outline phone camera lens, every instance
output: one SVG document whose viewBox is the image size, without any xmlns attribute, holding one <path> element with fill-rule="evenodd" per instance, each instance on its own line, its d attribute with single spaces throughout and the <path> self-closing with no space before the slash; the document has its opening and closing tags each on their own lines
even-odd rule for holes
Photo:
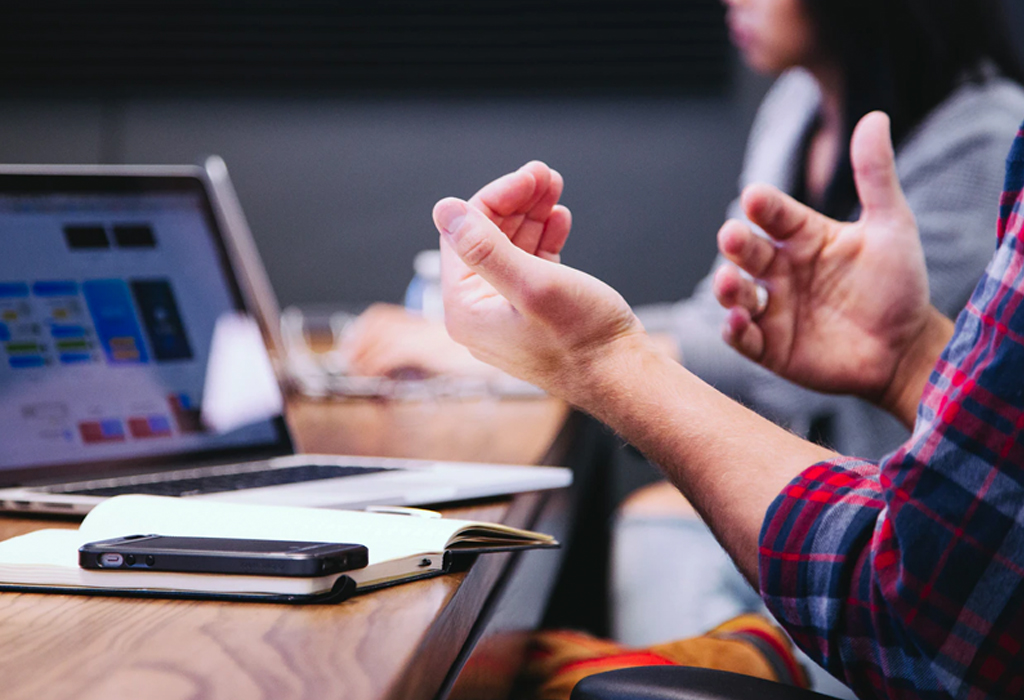
<svg viewBox="0 0 1024 700">
<path fill-rule="evenodd" d="M 126 565 L 131 566 L 137 562 L 135 556 L 131 554 L 128 554 L 124 557 Z"/>
<path fill-rule="evenodd" d="M 155 564 L 155 560 L 154 556 L 150 555 L 149 555 L 145 557 L 145 562 L 147 566 L 152 566 Z"/>
</svg>

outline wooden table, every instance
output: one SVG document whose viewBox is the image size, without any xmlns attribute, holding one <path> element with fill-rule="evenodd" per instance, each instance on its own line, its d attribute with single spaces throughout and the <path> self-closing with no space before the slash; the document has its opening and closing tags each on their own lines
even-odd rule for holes
<svg viewBox="0 0 1024 700">
<path fill-rule="evenodd" d="M 526 633 L 539 619 L 561 558 L 558 550 L 483 555 L 464 571 L 382 590 L 329 607 L 0 593 L 0 698 L 29 698 L 265 699 L 366 699 L 496 697 L 506 694 L 521 657 Z M 306 451 L 517 462 L 552 462 L 565 438 L 567 407 L 549 398 L 498 402 L 458 401 L 425 405 L 365 401 L 338 403 L 293 402 L 293 419 L 299 443 Z M 564 537 L 568 494 L 565 489 L 476 503 L 445 511 L 450 515 L 538 528 Z M 13 517 L 0 519 L 0 539 L 44 527 L 77 527 L 75 522 Z"/>
</svg>

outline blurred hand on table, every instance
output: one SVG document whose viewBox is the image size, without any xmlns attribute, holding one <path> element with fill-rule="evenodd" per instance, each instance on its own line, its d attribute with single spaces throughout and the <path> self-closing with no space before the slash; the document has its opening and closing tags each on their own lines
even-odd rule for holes
<svg viewBox="0 0 1024 700">
<path fill-rule="evenodd" d="M 498 369 L 473 357 L 467 348 L 451 339 L 441 321 L 430 320 L 409 312 L 400 306 L 380 303 L 372 305 L 347 328 L 342 338 L 339 350 L 347 363 L 347 370 L 351 375 L 396 378 L 420 378 L 444 376 L 490 379 L 502 374 Z M 667 355 L 678 360 L 678 349 L 670 335 L 653 335 L 652 342 Z"/>
<path fill-rule="evenodd" d="M 498 370 L 474 358 L 467 349 L 450 338 L 442 322 L 427 319 L 409 312 L 400 306 L 388 304 L 374 304 L 358 317 L 346 330 L 341 341 L 340 352 L 347 361 L 349 374 L 397 378 L 446 376 L 487 378 L 498 374 Z"/>
</svg>

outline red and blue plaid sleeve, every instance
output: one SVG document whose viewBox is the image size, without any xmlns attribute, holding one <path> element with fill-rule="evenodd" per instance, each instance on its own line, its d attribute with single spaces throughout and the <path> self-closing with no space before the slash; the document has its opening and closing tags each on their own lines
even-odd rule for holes
<svg viewBox="0 0 1024 700">
<path fill-rule="evenodd" d="M 789 485 L 770 507 L 761 533 L 760 584 L 766 604 L 804 650 L 845 682 L 862 698 L 1003 698 L 1024 696 L 1024 304 L 1024 127 L 1008 159 L 1006 191 L 1001 202 L 999 248 L 957 323 L 953 338 L 938 361 L 919 404 L 915 432 L 904 446 L 877 464 L 850 458 L 812 466 Z"/>
</svg>

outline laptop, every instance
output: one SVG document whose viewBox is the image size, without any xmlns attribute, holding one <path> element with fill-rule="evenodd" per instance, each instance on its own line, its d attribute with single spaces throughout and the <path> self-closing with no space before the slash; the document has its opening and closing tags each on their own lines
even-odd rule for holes
<svg viewBox="0 0 1024 700">
<path fill-rule="evenodd" d="M 422 505 L 567 486 L 571 472 L 560 468 L 297 454 L 285 422 L 284 406 L 264 340 L 273 345 L 278 334 L 277 305 L 222 160 L 213 156 L 204 166 L 0 166 L 0 421 L 0 511 L 81 514 L 117 493 L 141 493 L 256 503 L 356 509 L 370 505 Z"/>
</svg>

